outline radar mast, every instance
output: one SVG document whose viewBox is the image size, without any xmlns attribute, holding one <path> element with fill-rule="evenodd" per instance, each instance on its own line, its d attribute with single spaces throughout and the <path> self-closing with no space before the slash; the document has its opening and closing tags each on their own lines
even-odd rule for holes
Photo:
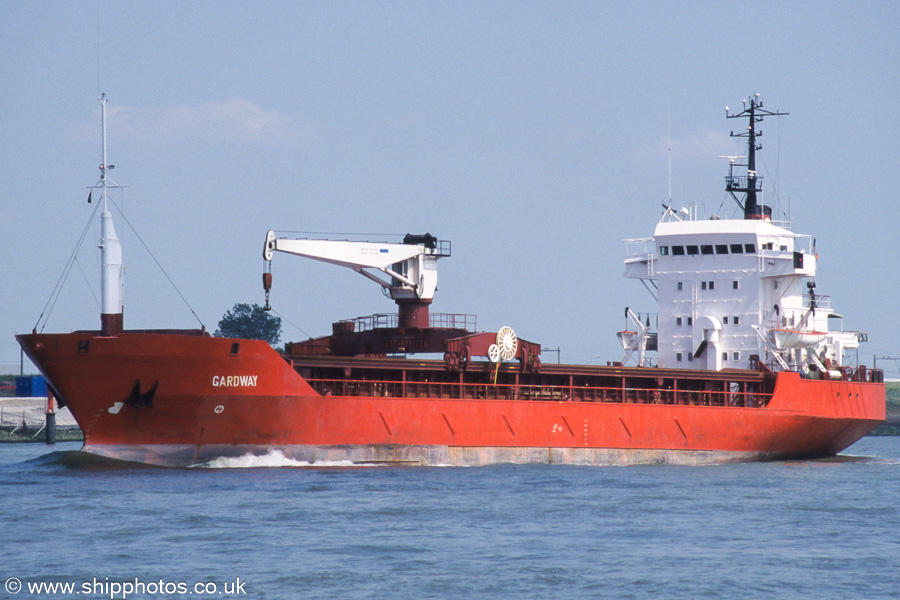
<svg viewBox="0 0 900 600">
<path fill-rule="evenodd" d="M 790 113 L 775 112 L 764 109 L 758 93 L 750 98 L 749 107 L 744 100 L 744 108 L 740 113 L 731 114 L 726 106 L 726 118 L 748 118 L 748 126 L 745 133 L 730 133 L 731 137 L 744 137 L 748 138 L 747 164 L 737 166 L 746 166 L 746 176 L 735 176 L 733 172 L 734 161 L 730 161 L 729 174 L 726 178 L 726 189 L 744 211 L 744 219 L 771 219 L 771 207 L 765 206 L 758 202 L 758 194 L 762 192 L 762 177 L 757 174 L 755 155 L 756 151 L 762 149 L 762 145 L 757 143 L 756 139 L 762 135 L 762 131 L 756 128 L 756 123 L 761 123 L 766 116 L 782 116 Z M 744 203 L 737 197 L 736 193 L 744 193 Z"/>
</svg>

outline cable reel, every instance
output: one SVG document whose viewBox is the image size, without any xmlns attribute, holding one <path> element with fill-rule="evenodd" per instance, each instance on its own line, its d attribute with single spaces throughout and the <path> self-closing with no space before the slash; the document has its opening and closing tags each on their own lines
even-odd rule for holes
<svg viewBox="0 0 900 600">
<path fill-rule="evenodd" d="M 516 334 L 511 327 L 505 326 L 498 331 L 496 339 L 496 343 L 491 345 L 488 349 L 488 358 L 493 363 L 498 363 L 505 360 L 511 360 L 516 356 L 518 348 L 518 342 Z"/>
</svg>

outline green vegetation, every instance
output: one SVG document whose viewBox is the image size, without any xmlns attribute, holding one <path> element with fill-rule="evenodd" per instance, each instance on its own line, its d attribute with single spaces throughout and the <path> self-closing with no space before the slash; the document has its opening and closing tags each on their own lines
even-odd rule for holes
<svg viewBox="0 0 900 600">
<path fill-rule="evenodd" d="M 887 421 L 895 425 L 900 429 L 900 382 L 890 382 L 886 384 L 886 397 Z"/>
<path fill-rule="evenodd" d="M 888 405 L 893 405 L 895 409 L 900 410 L 900 382 L 888 382 L 886 385 L 886 397 Z"/>
<path fill-rule="evenodd" d="M 281 319 L 270 314 L 257 304 L 250 305 L 243 303 L 239 303 L 227 312 L 219 322 L 214 336 L 231 338 L 264 340 L 273 346 L 281 339 Z"/>
<path fill-rule="evenodd" d="M 869 435 L 900 435 L 900 382 L 888 382 L 886 385 L 886 422 L 877 428 Z"/>
</svg>

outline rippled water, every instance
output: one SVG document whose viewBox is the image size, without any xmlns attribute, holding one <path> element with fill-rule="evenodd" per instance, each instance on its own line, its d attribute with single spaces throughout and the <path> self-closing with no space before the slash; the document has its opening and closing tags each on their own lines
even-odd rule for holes
<svg viewBox="0 0 900 600">
<path fill-rule="evenodd" d="M 273 454 L 263 457 L 222 460 L 190 469 L 150 468 L 107 461 L 76 452 L 78 445 L 0 445 L 0 514 L 3 520 L 0 580 L 23 586 L 10 598 L 184 598 L 206 592 L 220 597 L 361 599 L 366 598 L 872 598 L 900 597 L 900 438 L 865 438 L 843 455 L 830 460 L 698 467 L 653 466 L 639 467 L 504 466 L 465 468 L 308 467 Z M 72 583 L 79 594 L 37 593 L 34 585 Z"/>
</svg>

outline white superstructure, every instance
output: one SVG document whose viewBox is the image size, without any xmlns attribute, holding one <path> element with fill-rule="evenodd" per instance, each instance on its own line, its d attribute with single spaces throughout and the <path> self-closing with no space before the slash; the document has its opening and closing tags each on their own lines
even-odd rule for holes
<svg viewBox="0 0 900 600">
<path fill-rule="evenodd" d="M 743 219 L 696 219 L 689 209 L 676 213 L 667 207 L 651 238 L 626 239 L 625 277 L 641 279 L 658 301 L 657 332 L 639 330 L 623 340 L 627 356 L 645 356 L 646 349 L 656 348 L 659 367 L 716 370 L 731 368 L 752 369 L 759 360 L 774 370 L 794 370 L 833 374 L 844 362 L 844 351 L 857 349 L 859 341 L 867 339 L 864 333 L 830 330 L 830 323 L 841 316 L 832 310 L 829 297 L 816 294 L 814 279 L 818 260 L 811 236 L 793 233 L 787 225 L 771 221 L 771 210 L 756 202 L 756 194 L 762 191 L 762 177 L 738 178 L 731 174 L 726 178 L 728 191 L 754 192 L 742 202 L 734 197 L 745 211 Z M 750 107 L 738 116 L 749 116 L 752 124 L 760 121 L 764 115 L 778 114 L 762 110 L 758 98 L 752 99 Z M 750 127 L 749 154 L 753 158 L 756 132 Z"/>
</svg>

